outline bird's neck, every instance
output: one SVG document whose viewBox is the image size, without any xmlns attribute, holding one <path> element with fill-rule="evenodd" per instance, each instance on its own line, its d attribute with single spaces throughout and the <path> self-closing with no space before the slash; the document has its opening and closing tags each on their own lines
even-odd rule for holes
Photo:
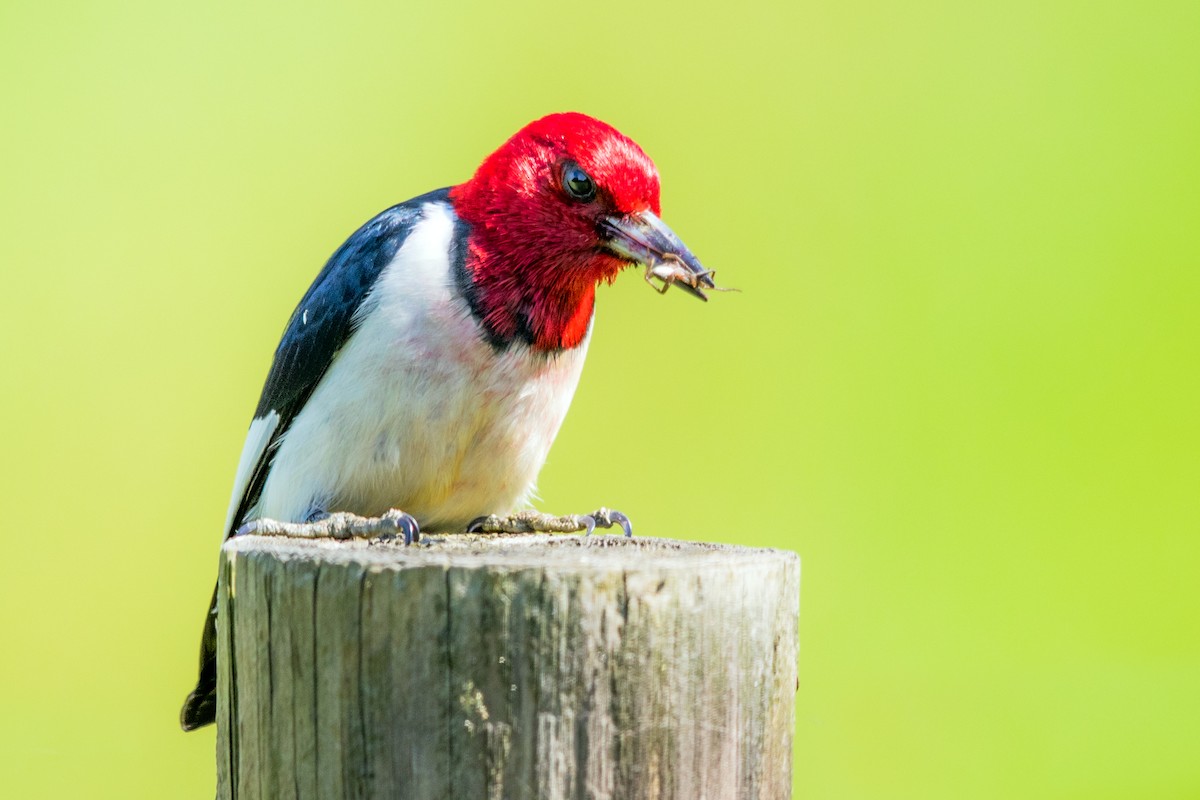
<svg viewBox="0 0 1200 800">
<path fill-rule="evenodd" d="M 490 337 L 498 343 L 523 341 L 536 351 L 549 352 L 566 350 L 579 346 L 586 339 L 593 313 L 597 279 L 586 265 L 569 263 L 568 257 L 555 258 L 553 254 L 522 252 L 514 253 L 490 246 L 487 239 L 473 238 L 466 254 L 465 269 L 473 290 L 472 304 Z"/>
</svg>

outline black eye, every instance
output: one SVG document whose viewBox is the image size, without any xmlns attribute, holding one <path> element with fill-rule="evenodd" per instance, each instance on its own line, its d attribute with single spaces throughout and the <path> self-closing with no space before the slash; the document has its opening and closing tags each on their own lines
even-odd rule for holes
<svg viewBox="0 0 1200 800">
<path fill-rule="evenodd" d="M 567 164 L 562 173 L 562 182 L 564 190 L 574 199 L 585 202 L 594 199 L 596 192 L 595 184 L 585 171 L 573 164 Z"/>
</svg>

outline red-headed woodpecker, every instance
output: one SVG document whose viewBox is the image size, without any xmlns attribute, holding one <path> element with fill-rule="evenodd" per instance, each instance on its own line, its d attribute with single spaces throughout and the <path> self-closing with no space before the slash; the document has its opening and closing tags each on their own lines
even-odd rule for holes
<svg viewBox="0 0 1200 800">
<path fill-rule="evenodd" d="M 714 285 L 709 273 L 660 219 L 659 180 L 655 167 L 639 146 L 610 126 L 580 113 L 549 115 L 524 127 L 483 162 L 470 181 L 398 204 L 366 223 L 335 252 L 293 312 L 278 347 L 242 451 L 225 526 L 226 538 L 241 529 L 298 535 L 341 535 L 399 531 L 411 543 L 419 529 L 461 531 L 482 515 L 506 514 L 526 504 L 577 386 L 591 332 L 596 288 L 630 265 L 641 265 L 666 287 L 675 283 L 701 299 Z M 215 721 L 215 593 L 202 638 L 199 682 L 184 705 L 180 721 L 186 731 Z M 576 530 L 619 522 L 630 533 L 625 516 L 602 509 L 589 516 L 545 519 L 535 514 L 486 518 L 483 529 Z"/>
</svg>

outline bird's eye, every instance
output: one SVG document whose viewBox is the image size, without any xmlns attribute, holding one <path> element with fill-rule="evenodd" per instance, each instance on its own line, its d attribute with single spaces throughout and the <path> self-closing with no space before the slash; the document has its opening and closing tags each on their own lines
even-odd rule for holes
<svg viewBox="0 0 1200 800">
<path fill-rule="evenodd" d="M 588 174 L 575 164 L 568 164 L 562 174 L 562 185 L 567 194 L 574 199 L 585 202 L 594 199 L 596 192 L 595 184 Z"/>
</svg>

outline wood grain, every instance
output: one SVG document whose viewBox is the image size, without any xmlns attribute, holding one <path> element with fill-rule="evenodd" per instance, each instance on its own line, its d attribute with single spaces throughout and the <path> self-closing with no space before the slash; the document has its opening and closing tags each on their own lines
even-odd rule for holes
<svg viewBox="0 0 1200 800">
<path fill-rule="evenodd" d="M 460 535 L 409 548 L 390 542 L 336 542 L 257 537 L 234 538 L 223 548 L 219 592 L 218 795 L 223 798 L 532 798 L 614 800 L 618 798 L 790 798 L 794 691 L 796 687 L 799 562 L 793 553 L 648 538 Z"/>
</svg>

